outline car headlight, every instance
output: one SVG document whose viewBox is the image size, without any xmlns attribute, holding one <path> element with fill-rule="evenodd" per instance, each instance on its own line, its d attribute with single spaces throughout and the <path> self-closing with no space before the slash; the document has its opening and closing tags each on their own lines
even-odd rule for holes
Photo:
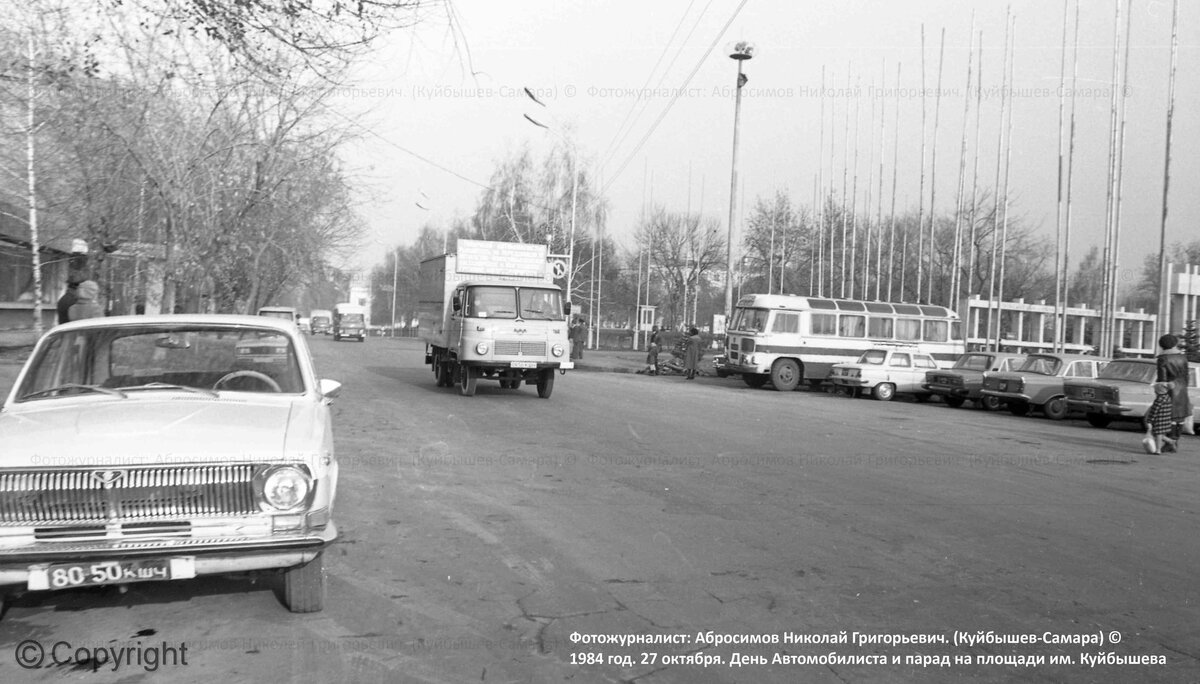
<svg viewBox="0 0 1200 684">
<path fill-rule="evenodd" d="M 306 501 L 312 486 L 311 477 L 301 469 L 291 466 L 282 466 L 269 473 L 263 484 L 263 497 L 267 504 L 279 510 L 289 510 L 297 507 Z"/>
<path fill-rule="evenodd" d="M 551 352 L 553 356 L 557 357 L 561 357 L 564 353 L 564 347 L 560 344 L 554 344 L 551 348 Z"/>
<path fill-rule="evenodd" d="M 490 347 L 489 343 L 485 341 L 481 341 L 475 346 L 475 350 L 477 354 L 481 355 L 485 355 L 489 352 Z"/>
</svg>

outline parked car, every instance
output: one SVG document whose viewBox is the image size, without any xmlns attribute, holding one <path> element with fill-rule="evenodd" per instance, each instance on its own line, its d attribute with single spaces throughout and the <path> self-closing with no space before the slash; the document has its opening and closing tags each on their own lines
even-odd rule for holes
<svg viewBox="0 0 1200 684">
<path fill-rule="evenodd" d="M 1005 372 L 1017 369 L 1025 359 L 1025 355 L 999 352 L 982 351 L 967 353 L 961 356 L 950 369 L 928 370 L 923 387 L 932 394 L 941 397 L 946 404 L 956 408 L 960 407 L 968 400 L 974 402 L 977 406 L 986 410 L 998 410 L 1001 406 L 1001 401 L 997 397 L 981 394 L 984 372 Z"/>
<path fill-rule="evenodd" d="M 913 395 L 920 400 L 926 400 L 931 394 L 923 387 L 927 371 L 938 368 L 931 355 L 919 352 L 915 348 L 898 346 L 872 349 L 865 351 L 856 362 L 833 364 L 829 378 L 836 388 L 843 388 L 856 395 L 863 391 L 869 391 L 876 400 L 890 401 L 897 393 Z"/>
<path fill-rule="evenodd" d="M 1033 409 L 1039 410 L 1049 419 L 1060 420 L 1066 417 L 1069 409 L 1063 387 L 1064 378 L 1095 378 L 1108 360 L 1094 356 L 1074 354 L 1036 353 L 1029 355 L 1017 371 L 1005 372 L 986 372 L 983 377 L 982 395 L 993 397 L 1002 402 L 1013 415 L 1025 416 Z"/>
<path fill-rule="evenodd" d="M 1086 420 L 1095 427 L 1106 427 L 1115 420 L 1142 420 L 1155 396 L 1152 385 L 1156 378 L 1157 368 L 1155 359 L 1131 359 L 1116 359 L 1105 367 L 1096 379 L 1069 379 L 1064 382 L 1065 395 L 1071 408 L 1084 412 Z M 1194 417 L 1200 420 L 1200 364 L 1189 363 L 1188 392 L 1193 407 Z"/>
<path fill-rule="evenodd" d="M 339 535 L 331 514 L 338 480 L 329 404 L 341 387 L 333 380 L 318 380 L 304 337 L 292 322 L 267 317 L 186 315 L 96 317 L 58 326 L 42 336 L 0 410 L 0 585 L 32 591 L 149 581 L 178 581 L 211 574 L 257 572 L 282 573 L 282 601 L 293 613 L 322 610 L 327 586 L 322 553 Z"/>
</svg>

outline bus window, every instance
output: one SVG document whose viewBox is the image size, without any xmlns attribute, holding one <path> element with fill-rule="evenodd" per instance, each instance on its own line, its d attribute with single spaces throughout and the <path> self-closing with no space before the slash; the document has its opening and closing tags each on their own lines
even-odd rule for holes
<svg viewBox="0 0 1200 684">
<path fill-rule="evenodd" d="M 782 333 L 799 334 L 799 315 L 795 313 L 776 312 L 772 323 L 771 332 L 776 333 Z"/>
<path fill-rule="evenodd" d="M 733 329 L 746 332 L 761 332 L 766 330 L 767 317 L 769 312 L 763 309 L 743 308 L 738 311 Z"/>
<path fill-rule="evenodd" d="M 816 335 L 835 335 L 837 331 L 837 316 L 834 314 L 819 314 L 814 312 L 810 316 L 811 334 Z"/>
<path fill-rule="evenodd" d="M 893 335 L 894 320 L 890 317 L 881 317 L 873 316 L 868 319 L 868 336 L 874 338 L 891 339 Z"/>
<path fill-rule="evenodd" d="M 918 319 L 898 318 L 896 322 L 896 339 L 906 341 L 919 341 L 921 338 L 921 321 Z"/>
<path fill-rule="evenodd" d="M 864 337 L 865 333 L 865 316 L 857 315 L 841 315 L 839 318 L 839 336 L 844 337 Z"/>
<path fill-rule="evenodd" d="M 950 339 L 956 341 L 961 341 L 963 338 L 961 321 L 952 321 L 950 328 Z"/>
<path fill-rule="evenodd" d="M 948 334 L 948 321 L 928 320 L 924 322 L 923 341 L 946 342 Z"/>
</svg>

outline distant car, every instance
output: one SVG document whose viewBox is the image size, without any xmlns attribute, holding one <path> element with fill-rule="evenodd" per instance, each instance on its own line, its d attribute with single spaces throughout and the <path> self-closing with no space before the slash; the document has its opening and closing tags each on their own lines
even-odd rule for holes
<svg viewBox="0 0 1200 684">
<path fill-rule="evenodd" d="M 853 394 L 868 390 L 874 398 L 881 401 L 889 401 L 897 394 L 910 394 L 921 400 L 929 399 L 930 394 L 923 386 L 927 372 L 936 369 L 937 365 L 932 356 L 909 347 L 888 347 L 866 350 L 856 362 L 833 364 L 829 378 L 835 387 L 847 389 Z"/>
<path fill-rule="evenodd" d="M 326 335 L 331 335 L 333 330 L 333 315 L 330 310 L 314 309 L 310 311 L 310 319 L 311 335 L 321 334 Z"/>
<path fill-rule="evenodd" d="M 714 371 L 717 376 L 722 378 L 729 377 L 732 373 L 727 362 L 727 358 L 725 354 L 717 354 L 713 356 L 712 363 Z"/>
<path fill-rule="evenodd" d="M 1013 370 L 1023 362 L 1025 355 L 999 352 L 982 351 L 967 353 L 961 356 L 950 369 L 928 370 L 923 387 L 934 395 L 941 397 L 945 403 L 952 407 L 960 408 L 968 399 L 984 410 L 996 410 L 1002 406 L 998 397 L 982 395 L 983 373 L 991 371 L 1001 372 Z"/>
<path fill-rule="evenodd" d="M 1152 387 L 1157 371 L 1156 361 L 1152 359 L 1117 359 L 1108 364 L 1096 379 L 1068 379 L 1063 384 L 1068 403 L 1074 409 L 1084 412 L 1086 420 L 1095 427 L 1106 427 L 1115 420 L 1142 420 L 1155 396 Z M 1194 417 L 1200 421 L 1200 364 L 1189 363 L 1188 392 L 1193 407 Z"/>
<path fill-rule="evenodd" d="M 210 574 L 282 571 L 282 599 L 288 610 L 301 613 L 323 610 L 326 592 L 323 552 L 339 535 L 331 515 L 338 477 L 329 404 L 341 389 L 338 382 L 318 379 L 304 338 L 292 322 L 261 316 L 179 315 L 92 318 L 59 325 L 41 337 L 0 411 L 0 583 L 24 592 L 149 581 L 179 581 Z"/>
<path fill-rule="evenodd" d="M 1029 355 L 1018 370 L 1007 372 L 988 372 L 984 374 L 981 392 L 1002 402 L 1013 415 L 1024 416 L 1034 409 L 1040 410 L 1048 419 L 1061 420 L 1067 416 L 1069 409 L 1063 387 L 1065 378 L 1095 378 L 1108 360 L 1100 357 L 1075 354 L 1035 353 Z"/>
<path fill-rule="evenodd" d="M 310 318 L 306 317 L 300 317 L 297 324 L 300 331 L 307 334 L 311 334 L 311 322 Z"/>
<path fill-rule="evenodd" d="M 363 306 L 346 303 L 340 303 L 335 306 L 333 317 L 333 327 L 332 334 L 335 341 L 339 341 L 343 338 L 355 338 L 360 342 L 365 342 L 367 335 L 365 317 L 366 311 Z"/>
<path fill-rule="evenodd" d="M 299 326 L 300 315 L 294 307 L 276 306 L 260 307 L 257 312 L 258 316 L 263 316 L 277 318 L 290 321 L 294 325 Z"/>
</svg>

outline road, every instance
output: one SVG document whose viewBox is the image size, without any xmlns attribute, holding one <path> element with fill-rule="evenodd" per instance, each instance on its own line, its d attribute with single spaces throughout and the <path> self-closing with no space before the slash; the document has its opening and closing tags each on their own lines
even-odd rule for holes
<svg viewBox="0 0 1200 684">
<path fill-rule="evenodd" d="M 0 623 L 0 676 L 6 681 L 95 681 L 600 682 L 1189 681 L 1200 679 L 1200 540 L 1195 533 L 1200 485 L 1200 440 L 1190 439 L 1180 455 L 1148 456 L 1138 452 L 1138 432 L 903 401 L 885 403 L 806 391 L 751 390 L 735 379 L 660 377 L 583 371 L 559 377 L 552 399 L 483 382 L 474 398 L 438 387 L 412 341 L 333 342 L 321 337 L 313 343 L 318 371 L 345 384 L 334 417 L 341 476 L 336 512 L 343 537 L 329 552 L 329 601 L 324 613 L 292 616 L 278 603 L 275 578 L 222 578 L 21 596 L 7 606 Z M 18 669 L 12 654 L 27 639 L 62 657 L 35 670 Z M 116 667 L 95 654 L 107 646 L 141 658 Z M 0 385 L 6 392 L 13 370 L 0 365 Z M 1093 664 L 1096 657 L 1140 664 Z"/>
</svg>

